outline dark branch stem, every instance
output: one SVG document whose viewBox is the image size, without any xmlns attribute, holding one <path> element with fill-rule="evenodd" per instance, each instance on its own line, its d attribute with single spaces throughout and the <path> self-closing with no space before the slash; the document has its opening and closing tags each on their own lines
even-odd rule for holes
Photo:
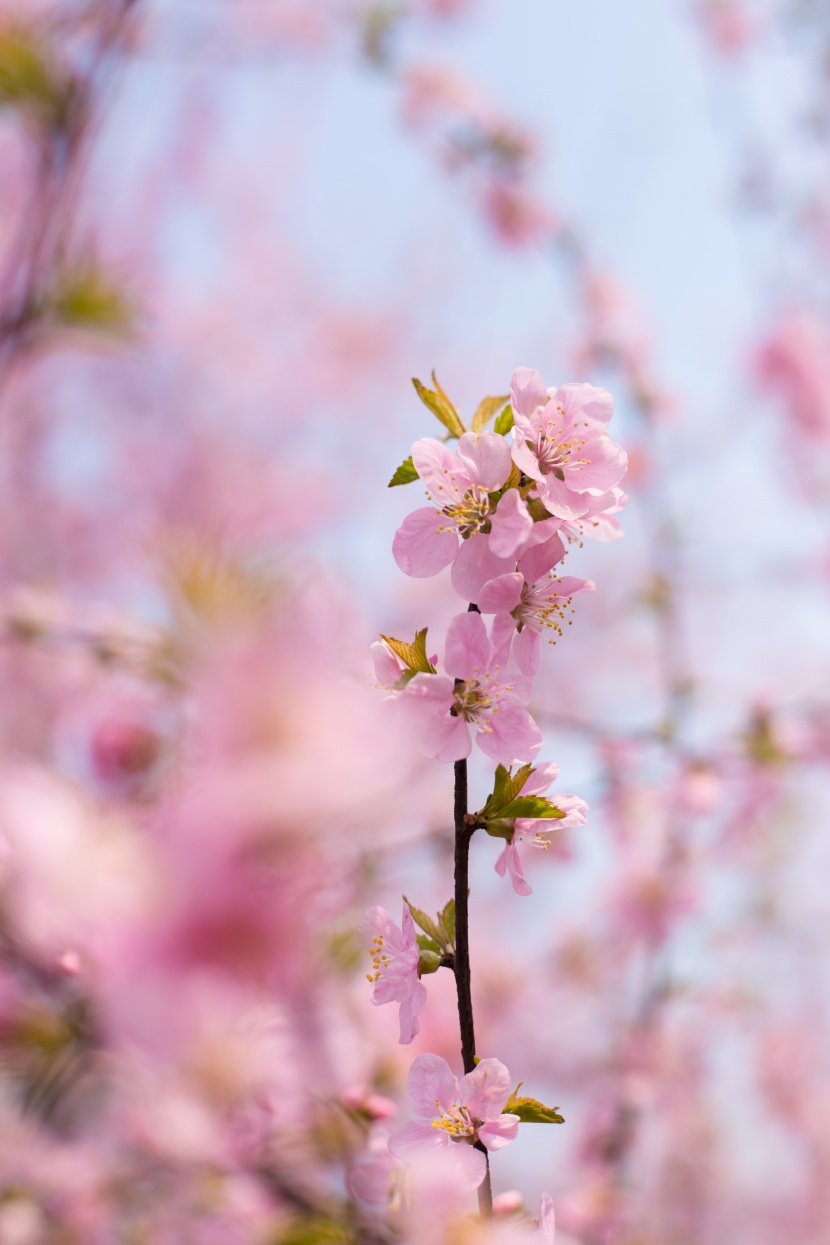
<svg viewBox="0 0 830 1245">
<path fill-rule="evenodd" d="M 469 853 L 470 843 L 475 827 L 467 823 L 468 801 L 466 760 L 458 760 L 454 764 L 455 888 L 456 934 L 455 973 L 461 1042 L 462 1062 L 465 1074 L 471 1072 L 476 1065 L 474 1024 L 471 991 L 471 975 L 469 949 Z M 478 1190 L 479 1209 L 483 1217 L 492 1216 L 492 1195 L 488 1152 L 481 1142 L 476 1142 L 476 1147 L 484 1153 L 486 1167 L 484 1179 Z"/>
</svg>

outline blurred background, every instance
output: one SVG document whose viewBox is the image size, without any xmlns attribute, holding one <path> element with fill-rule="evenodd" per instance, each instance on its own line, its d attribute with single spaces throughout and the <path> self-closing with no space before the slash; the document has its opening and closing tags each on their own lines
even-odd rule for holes
<svg viewBox="0 0 830 1245">
<path fill-rule="evenodd" d="M 494 1187 L 534 1214 L 543 1189 L 554 1195 L 560 1241 L 596 1245 L 818 1244 L 830 1240 L 829 930 L 830 654 L 830 9 L 824 0 L 510 0 L 4 0 L 0 23 L 0 1242 L 459 1242 L 457 1221 L 426 1222 L 388 1198 L 387 1161 L 373 1199 L 352 1173 L 384 1150 L 413 1054 L 433 1050 L 460 1070 L 451 975 L 431 975 L 421 1035 L 401 1048 L 393 1008 L 373 1010 L 355 929 L 367 904 L 441 909 L 451 893 L 451 767 L 426 760 L 371 683 L 370 642 L 428 625 L 432 653 L 459 605 L 448 579 L 407 580 L 390 556 L 395 528 L 424 499 L 420 484 L 385 487 L 415 438 L 441 433 L 409 382 L 433 371 L 467 420 L 483 396 L 507 394 L 514 367 L 538 367 L 548 385 L 588 380 L 615 395 L 612 437 L 629 451 L 622 539 L 570 548 L 567 573 L 595 580 L 562 640 L 545 652 L 531 707 L 565 791 L 589 801 L 589 820 L 525 862 L 532 895 L 520 898 L 493 870 L 499 843 L 473 841 L 472 952 L 478 1047 L 566 1116 L 564 1127 L 531 1126 L 493 1163 Z M 484 804 L 491 776 L 473 766 L 470 801 Z"/>
</svg>

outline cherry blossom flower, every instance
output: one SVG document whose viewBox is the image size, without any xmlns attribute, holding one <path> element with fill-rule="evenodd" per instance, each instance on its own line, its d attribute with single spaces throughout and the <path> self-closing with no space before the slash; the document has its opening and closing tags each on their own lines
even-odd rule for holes
<svg viewBox="0 0 830 1245">
<path fill-rule="evenodd" d="M 459 1181 L 471 1190 L 481 1184 L 486 1168 L 485 1156 L 473 1146 L 479 1140 L 489 1151 L 501 1148 L 514 1141 L 518 1133 L 519 1116 L 502 1111 L 512 1090 L 509 1071 L 498 1059 L 486 1058 L 459 1081 L 443 1058 L 433 1054 L 424 1054 L 417 1057 L 410 1068 L 408 1083 L 411 1104 L 422 1120 L 409 1122 L 389 1138 L 389 1151 L 397 1157 L 410 1162 L 424 1156 L 438 1154 L 446 1165 L 454 1170 Z"/>
<path fill-rule="evenodd" d="M 550 844 L 550 836 L 558 830 L 583 825 L 587 819 L 588 805 L 579 797 L 563 794 L 556 797 L 555 804 L 566 816 L 555 819 L 516 819 L 512 839 L 505 846 L 495 865 L 497 873 L 501 876 L 509 875 L 515 892 L 523 897 L 533 892 L 525 879 L 519 854 L 519 845 L 523 843 L 541 850 L 546 850 Z M 560 767 L 555 763 L 549 763 L 535 769 L 521 788 L 520 795 L 544 795 L 558 776 Z"/>
<path fill-rule="evenodd" d="M 517 664 L 522 673 L 532 678 L 537 673 L 540 663 L 541 633 L 548 631 L 553 643 L 556 636 L 563 636 L 562 623 L 566 621 L 566 614 L 574 595 L 595 590 L 594 581 L 552 575 L 549 570 L 562 542 L 555 536 L 549 543 L 529 549 L 519 560 L 517 571 L 494 578 L 484 585 L 478 595 L 479 610 L 484 614 L 494 613 L 493 644 L 504 660 L 515 632 L 513 650 Z"/>
<path fill-rule="evenodd" d="M 620 482 L 627 466 L 627 455 L 606 435 L 605 428 L 613 412 L 613 400 L 606 390 L 586 384 L 567 384 L 557 389 L 546 389 L 539 371 L 520 367 L 514 373 L 511 384 L 514 424 L 513 460 L 524 474 L 535 480 L 539 496 L 550 514 L 565 520 L 576 520 L 589 513 L 596 500 Z"/>
<path fill-rule="evenodd" d="M 455 455 L 445 444 L 431 438 L 424 438 L 414 443 L 412 450 L 413 463 L 434 505 L 416 510 L 404 520 L 393 541 L 393 555 L 398 566 L 405 573 L 416 578 L 431 577 L 454 561 L 460 542 L 489 527 L 494 513 L 489 494 L 501 488 L 511 471 L 510 449 L 502 436 L 491 432 L 462 434 Z"/>
<path fill-rule="evenodd" d="M 415 926 L 408 905 L 403 903 L 401 928 L 396 925 L 387 911 L 380 906 L 372 906 L 366 912 L 357 933 L 372 957 L 372 972 L 366 975 L 373 986 L 372 1003 L 378 1006 L 392 1001 L 399 1003 L 400 1043 L 409 1044 L 421 1028 L 418 1018 L 426 1003 L 426 989 L 419 979 L 418 970 L 420 953 L 416 937 Z"/>
<path fill-rule="evenodd" d="M 531 760 L 541 746 L 542 738 L 539 729 L 524 706 L 529 698 L 530 681 L 520 676 L 510 677 L 502 672 L 502 665 L 479 613 L 468 613 L 454 617 L 448 630 L 445 660 L 446 676 L 418 673 L 401 694 L 401 703 L 422 730 L 422 745 L 426 754 L 445 761 L 456 761 L 467 757 L 472 749 L 471 727 L 476 731 L 476 741 L 483 752 L 492 759 L 506 766 Z"/>
</svg>

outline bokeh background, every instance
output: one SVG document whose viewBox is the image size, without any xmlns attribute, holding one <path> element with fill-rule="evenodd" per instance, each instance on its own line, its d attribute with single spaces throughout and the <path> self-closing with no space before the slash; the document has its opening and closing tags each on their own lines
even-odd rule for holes
<svg viewBox="0 0 830 1245">
<path fill-rule="evenodd" d="M 0 1242 L 460 1242 L 472 1224 L 386 1202 L 366 1199 L 349 1173 L 383 1149 L 393 1111 L 407 1119 L 405 1076 L 413 1054 L 431 1050 L 459 1062 L 450 973 L 428 977 L 429 1003 L 413 1047 L 398 1046 L 395 1008 L 372 1009 L 355 929 L 367 904 L 441 908 L 451 893 L 452 768 L 425 759 L 371 682 L 370 641 L 429 625 L 432 652 L 459 606 L 447 579 L 407 580 L 391 559 L 392 534 L 423 493 L 385 485 L 416 437 L 441 433 L 409 382 L 433 371 L 467 419 L 483 396 L 506 394 L 514 367 L 606 386 L 616 399 L 612 436 L 630 452 L 622 540 L 571 547 L 567 572 L 595 580 L 563 638 L 545 654 L 532 705 L 564 790 L 589 801 L 590 820 L 526 862 L 533 895 L 520 899 L 493 870 L 499 843 L 473 841 L 472 950 L 478 1045 L 566 1115 L 565 1126 L 530 1125 L 493 1163 L 495 1193 L 517 1190 L 532 1216 L 544 1189 L 555 1197 L 559 1240 L 590 1245 L 818 1244 L 830 1238 L 830 1087 L 827 1062 L 830 551 L 830 187 L 828 183 L 830 11 L 823 0 L 510 0 L 295 0 L 17 0 L 0 8 L 0 1106 Z M 473 806 L 484 803 L 491 775 L 480 765 L 471 774 Z"/>
</svg>

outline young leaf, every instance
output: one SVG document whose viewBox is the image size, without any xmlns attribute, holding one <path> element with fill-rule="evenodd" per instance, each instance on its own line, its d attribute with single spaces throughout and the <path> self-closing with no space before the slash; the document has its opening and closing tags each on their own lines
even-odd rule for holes
<svg viewBox="0 0 830 1245">
<path fill-rule="evenodd" d="M 496 418 L 494 426 L 494 431 L 499 434 L 504 436 L 512 429 L 514 422 L 512 406 L 508 403 Z"/>
<path fill-rule="evenodd" d="M 393 487 L 406 484 L 414 481 L 419 478 L 418 473 L 414 466 L 411 455 L 398 466 L 390 480 L 387 487 Z"/>
<path fill-rule="evenodd" d="M 440 954 L 441 948 L 437 942 L 423 934 L 416 935 L 416 941 L 421 951 L 429 951 Z"/>
<path fill-rule="evenodd" d="M 424 912 L 411 904 L 407 897 L 403 896 L 404 901 L 408 906 L 414 921 L 435 944 L 440 948 L 442 944 L 442 935 L 435 921 Z"/>
<path fill-rule="evenodd" d="M 503 815 L 503 811 L 518 795 L 527 779 L 533 774 L 535 768 L 530 764 L 525 764 L 513 775 L 504 767 L 498 764 L 494 780 L 494 788 L 479 816 L 483 818 L 492 818 Z"/>
<path fill-rule="evenodd" d="M 421 400 L 432 412 L 447 429 L 452 437 L 459 438 L 466 430 L 455 407 L 434 379 L 438 392 L 430 390 L 416 378 L 412 378 L 412 382 Z"/>
<path fill-rule="evenodd" d="M 426 650 L 426 643 L 427 627 L 417 632 L 412 643 L 399 640 L 393 637 L 381 634 L 383 640 L 401 660 L 411 672 L 436 673 L 435 667 L 429 662 Z"/>
<path fill-rule="evenodd" d="M 500 816 L 504 818 L 554 819 L 560 819 L 566 815 L 543 796 L 521 796 L 512 801 L 500 811 Z"/>
<path fill-rule="evenodd" d="M 446 935 L 446 944 L 454 947 L 455 939 L 456 919 L 455 900 L 451 898 L 445 906 L 440 916 L 440 924 L 441 928 Z"/>
<path fill-rule="evenodd" d="M 480 402 L 473 416 L 471 424 L 472 431 L 477 433 L 483 430 L 496 413 L 509 401 L 509 395 L 486 397 Z"/>
<path fill-rule="evenodd" d="M 559 1113 L 557 1108 L 548 1107 L 532 1097 L 518 1096 L 514 1093 L 505 1105 L 504 1112 L 518 1115 L 522 1122 L 555 1123 L 564 1123 L 564 1117 Z"/>
</svg>

